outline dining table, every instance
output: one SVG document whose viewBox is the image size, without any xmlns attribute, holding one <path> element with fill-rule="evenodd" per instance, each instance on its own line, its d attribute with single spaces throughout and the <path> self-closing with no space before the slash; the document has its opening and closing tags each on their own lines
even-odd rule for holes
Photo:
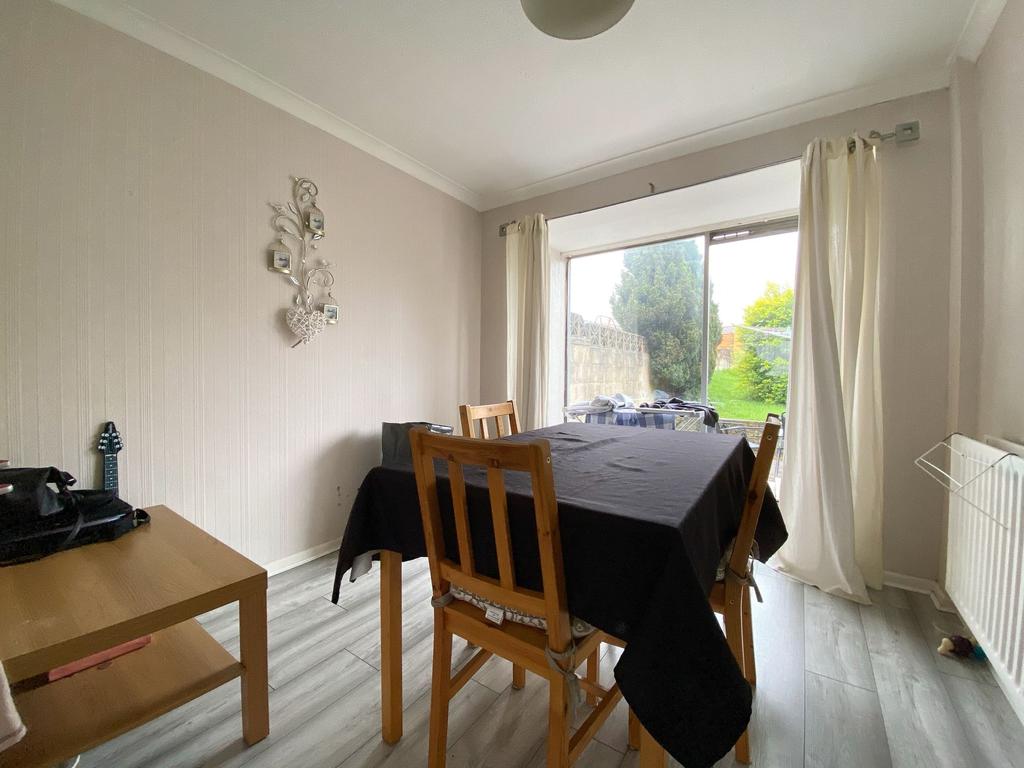
<svg viewBox="0 0 1024 768">
<path fill-rule="evenodd" d="M 711 766 L 731 749 L 750 721 L 752 692 L 726 642 L 707 597 L 720 574 L 720 564 L 738 530 L 754 462 L 753 450 L 742 436 L 570 422 L 501 438 L 513 441 L 545 439 L 550 445 L 570 614 L 626 643 L 613 672 L 627 703 L 643 727 L 641 765 L 663 765 L 664 750 L 688 768 Z M 426 556 L 415 476 L 411 463 L 395 461 L 369 470 L 357 493 L 339 549 L 333 599 L 337 602 L 346 572 L 353 579 L 367 572 L 371 558 L 380 560 L 382 738 L 392 744 L 402 737 L 402 562 Z M 517 584 L 539 590 L 541 581 L 529 477 L 506 472 L 509 518 Z M 767 560 L 787 539 L 786 529 L 777 501 L 767 490 L 755 534 L 757 558 Z M 490 517 L 485 474 L 465 473 L 470 520 L 485 523 Z M 478 571 L 497 575 L 496 557 L 483 536 L 474 558 Z M 438 488 L 443 517 L 450 522 L 451 502 L 444 466 L 438 463 Z"/>
</svg>

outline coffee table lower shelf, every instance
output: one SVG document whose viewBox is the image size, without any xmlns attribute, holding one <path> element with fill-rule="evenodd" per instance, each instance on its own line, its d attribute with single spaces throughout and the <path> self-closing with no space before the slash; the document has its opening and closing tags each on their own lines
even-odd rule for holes
<svg viewBox="0 0 1024 768">
<path fill-rule="evenodd" d="M 151 644 L 117 659 L 104 668 L 92 668 L 65 679 L 15 694 L 14 701 L 28 730 L 24 739 L 12 748 L 0 753 L 0 768 L 45 768 L 76 755 L 173 709 L 239 676 L 242 671 L 241 664 L 193 619 L 154 633 Z"/>
</svg>

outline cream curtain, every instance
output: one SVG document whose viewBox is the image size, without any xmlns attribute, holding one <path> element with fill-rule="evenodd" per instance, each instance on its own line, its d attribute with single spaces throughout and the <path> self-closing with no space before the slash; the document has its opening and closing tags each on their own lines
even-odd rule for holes
<svg viewBox="0 0 1024 768">
<path fill-rule="evenodd" d="M 542 214 L 520 217 L 516 224 L 509 226 L 506 236 L 507 337 L 507 380 L 509 397 L 516 402 L 523 429 L 533 429 L 545 426 L 547 420 L 550 294 L 550 260 L 547 223 Z"/>
<path fill-rule="evenodd" d="M 817 139 L 809 145 L 803 157 L 798 256 L 785 465 L 781 496 L 790 537 L 775 559 L 781 570 L 824 591 L 869 603 L 865 586 L 882 587 L 882 407 L 878 337 L 880 210 L 878 162 L 875 149 L 856 135 L 837 139 Z"/>
</svg>

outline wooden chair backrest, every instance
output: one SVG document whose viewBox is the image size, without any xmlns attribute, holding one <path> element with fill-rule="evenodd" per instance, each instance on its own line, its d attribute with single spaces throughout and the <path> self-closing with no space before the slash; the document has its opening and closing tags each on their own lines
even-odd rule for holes
<svg viewBox="0 0 1024 768">
<path fill-rule="evenodd" d="M 517 411 L 513 400 L 509 400 L 503 403 L 476 405 L 463 404 L 459 406 L 463 437 L 475 437 L 473 423 L 478 421 L 480 425 L 480 437 L 484 439 L 492 439 L 488 426 L 488 420 L 492 418 L 497 432 L 496 437 L 519 434 L 520 430 Z M 507 428 L 505 422 L 507 416 Z"/>
<path fill-rule="evenodd" d="M 555 651 L 565 651 L 571 641 L 557 508 L 548 441 L 539 439 L 526 442 L 491 441 L 433 434 L 422 428 L 415 428 L 409 432 L 434 595 L 438 599 L 455 585 L 492 603 L 546 618 L 550 647 Z M 504 471 L 520 471 L 530 474 L 543 588 L 541 592 L 520 587 L 516 582 L 510 533 Z M 478 466 L 486 469 L 499 579 L 476 572 L 463 466 Z M 458 549 L 458 563 L 449 557 L 445 547 L 435 465 L 435 459 L 447 462 Z"/>
<path fill-rule="evenodd" d="M 737 575 L 746 576 L 748 567 L 748 559 L 751 553 L 758 521 L 768 483 L 768 479 L 778 444 L 781 420 L 777 414 L 768 414 L 762 433 L 749 483 L 740 524 L 729 565 L 730 569 Z"/>
</svg>

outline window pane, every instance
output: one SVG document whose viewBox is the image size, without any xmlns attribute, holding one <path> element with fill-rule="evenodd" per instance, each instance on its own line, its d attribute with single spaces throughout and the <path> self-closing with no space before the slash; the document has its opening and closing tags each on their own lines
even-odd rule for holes
<svg viewBox="0 0 1024 768">
<path fill-rule="evenodd" d="M 569 273 L 569 317 L 567 371 L 567 403 L 590 401 L 596 396 L 623 393 L 639 402 L 664 395 L 699 401 L 702 388 L 704 241 L 702 236 L 570 259 Z"/>
<path fill-rule="evenodd" d="M 797 246 L 797 232 L 778 234 L 710 245 L 709 254 L 709 274 L 713 300 L 721 320 L 721 334 L 711 358 L 714 362 L 708 389 L 708 398 L 723 420 L 763 422 L 768 412 L 785 413 L 786 407 L 792 328 L 793 294 Z"/>
</svg>

